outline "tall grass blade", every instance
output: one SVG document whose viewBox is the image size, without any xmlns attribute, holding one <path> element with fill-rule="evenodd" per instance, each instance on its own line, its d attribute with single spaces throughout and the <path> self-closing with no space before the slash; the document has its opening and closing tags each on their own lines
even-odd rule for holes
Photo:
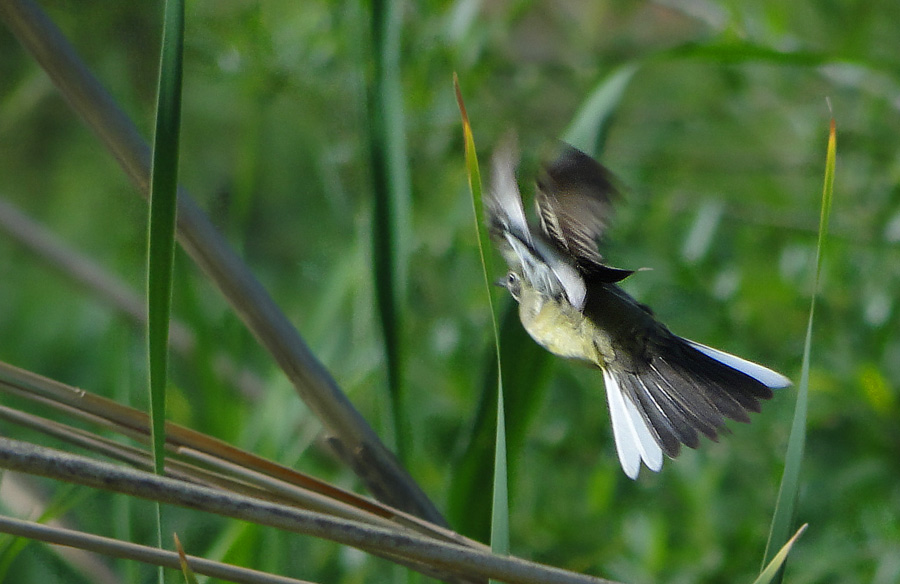
<svg viewBox="0 0 900 584">
<path fill-rule="evenodd" d="M 165 9 L 156 120 L 151 163 L 148 268 L 148 359 L 152 447 L 155 473 L 162 475 L 165 471 L 165 412 L 168 360 L 168 342 L 171 307 L 177 201 L 180 123 L 181 119 L 182 65 L 184 25 L 184 0 L 166 0 Z M 157 536 L 159 547 L 163 548 L 161 509 L 157 503 Z M 163 569 L 159 568 L 158 578 L 161 584 L 164 580 Z"/>
<path fill-rule="evenodd" d="M 805 438 L 808 403 L 809 367 L 815 306 L 818 291 L 829 220 L 832 205 L 836 152 L 836 139 L 835 120 L 831 120 L 827 147 L 825 175 L 816 256 L 816 265 L 802 363 L 801 376 L 793 421 L 788 443 L 785 467 L 765 553 L 763 565 L 769 564 L 786 541 L 794 518 L 794 510 L 800 484 L 799 476 L 805 447 Z"/>
<path fill-rule="evenodd" d="M 486 291 L 490 307 L 495 348 L 498 367 L 497 384 L 497 417 L 493 482 L 491 546 L 495 553 L 507 554 L 509 549 L 508 486 L 507 482 L 508 472 L 506 454 L 505 416 L 503 405 L 503 390 L 502 363 L 500 349 L 500 334 L 491 278 L 494 273 L 488 232 L 485 226 L 482 193 L 482 184 L 473 135 L 459 84 L 458 78 L 454 73 L 454 86 L 461 115 L 464 135 L 467 176 L 472 197 L 474 216 Z"/>
<path fill-rule="evenodd" d="M 509 555 L 509 515 L 507 454 L 506 449 L 505 412 L 502 385 L 502 377 L 498 377 L 498 397 L 495 448 L 494 472 L 492 493 L 491 536 L 491 548 L 494 553 L 504 555 Z"/>
<path fill-rule="evenodd" d="M 148 341 L 150 384 L 150 402 L 152 441 L 156 472 L 162 474 L 164 465 L 165 423 L 165 394 L 167 378 L 168 342 L 171 307 L 172 276 L 174 256 L 181 106 L 184 6 L 182 0 L 166 0 L 165 16 L 151 175 L 150 192 L 150 218 L 148 264 Z"/>
<path fill-rule="evenodd" d="M 452 519 L 452 523 L 460 532 L 480 541 L 488 541 L 490 536 L 490 520 L 491 498 L 484 496 L 483 478 L 491 473 L 495 463 L 496 454 L 493 446 L 496 438 L 497 402 L 496 386 L 498 373 L 497 359 L 492 355 L 486 359 L 487 365 L 480 393 L 480 400 L 472 425 L 455 466 L 448 504 L 448 513 Z M 500 349 L 504 386 L 516 389 L 504 397 L 505 418 L 516 421 L 506 429 L 506 451 L 513 454 L 506 459 L 510 474 L 515 474 L 516 458 L 524 444 L 534 416 L 538 410 L 551 371 L 552 355 L 534 342 L 521 326 L 516 305 L 510 302 L 500 318 Z"/>
<path fill-rule="evenodd" d="M 388 425 L 393 435 L 395 448 L 401 461 L 405 460 L 411 440 L 404 387 L 404 350 L 402 305 L 406 298 L 407 256 L 410 227 L 410 186 L 399 62 L 402 21 L 401 4 L 395 0 L 374 0 L 371 5 L 371 34 L 374 57 L 374 71 L 369 86 L 369 151 L 374 193 L 373 226 L 374 279 L 380 323 L 384 337 L 389 401 Z"/>
</svg>

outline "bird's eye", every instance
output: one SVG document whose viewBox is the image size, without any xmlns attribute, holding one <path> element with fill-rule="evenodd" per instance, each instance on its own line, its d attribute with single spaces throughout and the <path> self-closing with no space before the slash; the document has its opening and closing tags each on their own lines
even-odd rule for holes
<svg viewBox="0 0 900 584">
<path fill-rule="evenodd" d="M 520 279 L 517 273 L 510 271 L 507 275 L 506 280 L 506 284 L 505 286 L 513 297 L 514 299 L 518 301 L 521 287 L 520 283 Z"/>
</svg>

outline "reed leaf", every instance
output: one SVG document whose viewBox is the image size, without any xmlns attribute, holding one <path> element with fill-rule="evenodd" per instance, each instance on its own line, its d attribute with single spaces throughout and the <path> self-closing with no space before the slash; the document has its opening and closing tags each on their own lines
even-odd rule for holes
<svg viewBox="0 0 900 584">
<path fill-rule="evenodd" d="M 836 132 L 834 118 L 830 124 L 827 146 L 824 182 L 816 254 L 815 272 L 802 359 L 801 375 L 793 420 L 787 448 L 785 467 L 779 491 L 763 562 L 764 566 L 769 564 L 787 540 L 790 527 L 794 520 L 795 506 L 800 488 L 800 475 L 805 448 L 809 385 L 810 358 L 815 307 L 818 292 L 833 196 L 833 189 L 836 158 Z"/>
</svg>

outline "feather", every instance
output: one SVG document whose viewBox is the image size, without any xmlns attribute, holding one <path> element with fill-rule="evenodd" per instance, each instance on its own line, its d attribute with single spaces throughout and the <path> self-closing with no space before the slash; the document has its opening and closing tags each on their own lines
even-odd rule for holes
<svg viewBox="0 0 900 584">
<path fill-rule="evenodd" d="M 532 238 L 530 229 L 528 225 L 515 176 L 515 170 L 518 163 L 518 155 L 515 136 L 511 134 L 496 151 L 492 160 L 492 175 L 491 188 L 486 192 L 485 203 L 487 210 L 489 227 L 493 230 L 508 231 L 520 238 L 528 245 L 532 245 Z"/>
<path fill-rule="evenodd" d="M 636 406 L 622 391 L 615 373 L 608 369 L 603 369 L 603 375 L 606 386 L 607 398 L 610 410 L 616 448 L 620 463 L 626 475 L 633 479 L 638 476 L 641 462 L 654 471 L 660 471 L 662 464 L 662 450 L 653 436 L 649 427 Z"/>
<path fill-rule="evenodd" d="M 518 155 L 516 149 L 514 136 L 509 136 L 494 154 L 491 188 L 486 193 L 484 200 L 488 224 L 491 235 L 511 269 L 518 269 L 530 284 L 545 294 L 558 298 L 564 294 L 569 303 L 581 310 L 585 304 L 586 286 L 583 278 L 572 261 L 546 242 L 539 234 L 533 233 L 527 221 L 515 176 Z"/>
<path fill-rule="evenodd" d="M 726 417 L 743 422 L 749 421 L 748 412 L 759 411 L 759 400 L 771 398 L 772 390 L 790 385 L 788 378 L 762 366 L 668 333 L 650 345 L 646 363 L 637 371 L 609 368 L 603 369 L 617 449 L 623 469 L 629 477 L 635 478 L 641 461 L 652 470 L 659 470 L 662 464 L 661 453 L 673 458 L 678 455 L 682 444 L 695 449 L 699 444 L 699 432 L 714 440 L 724 430 Z M 652 439 L 656 449 L 648 447 L 648 439 Z"/>
<path fill-rule="evenodd" d="M 736 356 L 707 346 L 696 342 L 685 339 L 690 345 L 713 359 L 722 363 L 756 380 L 766 386 L 772 389 L 779 389 L 788 387 L 793 383 L 785 376 L 763 366 Z"/>
<path fill-rule="evenodd" d="M 602 265 L 603 258 L 598 247 L 598 241 L 602 236 L 612 211 L 612 197 L 616 193 L 611 174 L 591 157 L 570 146 L 566 146 L 558 158 L 544 168 L 544 172 L 539 180 L 535 201 L 542 231 L 561 250 L 586 265 Z"/>
</svg>

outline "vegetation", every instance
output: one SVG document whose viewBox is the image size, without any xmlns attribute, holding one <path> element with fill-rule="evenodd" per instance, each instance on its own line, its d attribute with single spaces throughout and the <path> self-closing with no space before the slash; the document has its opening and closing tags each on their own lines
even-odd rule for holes
<svg viewBox="0 0 900 584">
<path fill-rule="evenodd" d="M 832 219 L 813 331 L 808 432 L 796 518 L 810 526 L 792 552 L 785 575 L 789 582 L 894 582 L 900 579 L 900 443 L 898 289 L 900 282 L 900 171 L 898 167 L 900 68 L 896 2 L 634 2 L 556 3 L 460 1 L 411 3 L 386 18 L 380 3 L 285 2 L 247 3 L 187 3 L 180 179 L 255 273 L 359 411 L 391 445 L 402 444 L 403 464 L 456 530 L 489 542 L 492 451 L 480 429 L 494 430 L 490 402 L 496 391 L 495 353 L 467 182 L 464 143 L 451 75 L 458 73 L 483 170 L 493 145 L 514 128 L 526 158 L 520 171 L 526 192 L 540 158 L 564 135 L 592 151 L 627 184 L 605 250 L 612 265 L 645 268 L 623 284 L 680 335 L 759 361 L 798 380 L 813 277 L 829 117 L 836 117 L 839 141 Z M 782 390 L 749 425 L 732 424 L 733 433 L 630 481 L 618 467 L 599 373 L 545 357 L 509 317 L 501 324 L 509 447 L 510 553 L 562 568 L 627 582 L 752 582 L 759 572 L 783 467 L 796 391 Z M 147 204 L 104 148 L 66 105 L 42 71 L 5 27 L 0 30 L 0 202 L 11 203 L 141 295 L 146 285 Z M 194 334 L 194 353 L 171 359 L 167 418 L 349 489 L 365 492 L 356 476 L 332 457 L 318 421 L 205 276 L 176 249 L 172 314 Z M 142 326 L 4 232 L 0 237 L 0 360 L 147 410 L 146 334 Z M 162 514 L 189 554 L 319 582 L 379 582 L 406 579 L 391 563 L 329 542 L 169 507 Z M 46 10 L 147 139 L 153 132 L 162 7 L 121 2 L 89 16 L 65 3 L 45 3 Z M 153 545 L 157 534 L 152 504 L 42 479 L 27 478 L 29 491 L 77 529 Z M 96 582 L 101 577 L 47 546 L 0 537 L 0 569 L 5 582 Z M 153 569 L 123 560 L 106 561 L 121 581 L 150 582 Z M 83 452 L 2 420 L 1 435 Z M 0 477 L 2 515 L 32 516 L 10 492 L 8 473 Z M 374 50 L 393 41 L 373 35 L 373 21 L 399 33 L 396 64 Z M 249 384 L 216 374 L 222 354 L 261 381 Z M 375 281 L 373 266 L 378 253 L 394 254 L 390 284 Z M 385 334 L 393 339 L 391 374 L 403 391 L 389 393 Z M 385 219 L 391 222 L 395 241 L 375 252 Z M 385 326 L 385 295 L 394 299 L 397 328 Z M 48 413 L 2 393 L 1 405 Z M 595 97 L 617 82 L 621 99 Z M 379 126 L 386 102 L 393 123 Z"/>
</svg>

